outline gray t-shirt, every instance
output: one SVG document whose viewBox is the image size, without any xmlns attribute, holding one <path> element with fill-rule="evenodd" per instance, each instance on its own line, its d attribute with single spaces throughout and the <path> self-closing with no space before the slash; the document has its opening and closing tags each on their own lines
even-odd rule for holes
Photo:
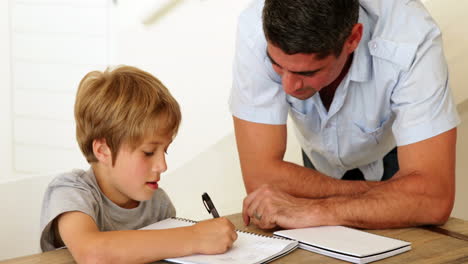
<svg viewBox="0 0 468 264">
<path fill-rule="evenodd" d="M 106 197 L 101 191 L 98 185 L 92 169 L 91 168 L 87 171 L 81 170 L 74 170 L 70 172 L 59 175 L 50 183 L 45 193 L 43 201 L 40 221 L 41 235 L 40 243 L 42 251 L 49 251 L 57 248 L 53 242 L 58 240 L 52 226 L 53 220 L 61 214 L 66 212 L 75 211 L 80 211 L 92 217 L 96 223 L 100 231 L 127 230 L 134 230 L 167 218 L 175 216 L 176 212 L 174 206 L 165 192 L 160 188 L 155 191 L 152 199 L 140 202 L 138 207 L 130 209 L 121 208 Z"/>
</svg>

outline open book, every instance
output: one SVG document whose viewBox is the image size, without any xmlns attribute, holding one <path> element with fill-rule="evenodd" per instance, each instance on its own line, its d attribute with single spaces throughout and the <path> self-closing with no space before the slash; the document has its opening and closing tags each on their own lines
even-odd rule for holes
<svg viewBox="0 0 468 264">
<path fill-rule="evenodd" d="M 299 248 L 336 258 L 355 263 L 368 263 L 392 256 L 410 250 L 411 246 L 409 242 L 381 236 L 358 230 L 342 226 L 322 226 L 316 227 L 276 231 L 274 235 L 299 241 Z"/>
<path fill-rule="evenodd" d="M 189 264 L 195 263 L 202 264 L 249 264 L 266 263 L 283 256 L 289 253 L 298 247 L 298 242 L 291 240 L 273 237 L 264 236 L 252 233 L 241 231 L 237 231 L 238 237 L 232 248 L 223 254 L 211 255 L 202 255 L 200 254 L 182 257 L 167 259 L 165 260 L 171 262 Z M 195 224 L 196 222 L 190 220 L 179 218 L 170 218 L 147 226 L 141 229 L 166 229 L 187 226 Z"/>
</svg>

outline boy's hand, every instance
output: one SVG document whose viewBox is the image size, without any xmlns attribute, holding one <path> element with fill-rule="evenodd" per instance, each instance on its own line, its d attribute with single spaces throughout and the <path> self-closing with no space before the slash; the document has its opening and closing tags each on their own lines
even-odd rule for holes
<svg viewBox="0 0 468 264">
<path fill-rule="evenodd" d="M 205 254 L 218 254 L 226 252 L 230 248 L 232 247 L 233 243 L 237 238 L 237 234 L 235 231 L 235 227 L 228 219 L 224 218 L 216 218 L 200 222 L 192 226 L 194 234 L 194 248 L 196 253 Z"/>
</svg>

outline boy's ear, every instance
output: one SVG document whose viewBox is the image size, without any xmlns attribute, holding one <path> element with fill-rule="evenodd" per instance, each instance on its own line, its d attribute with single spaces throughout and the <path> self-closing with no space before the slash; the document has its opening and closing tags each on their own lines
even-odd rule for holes
<svg viewBox="0 0 468 264">
<path fill-rule="evenodd" d="M 105 139 L 97 139 L 93 140 L 93 152 L 98 161 L 106 165 L 112 165 L 112 153 L 110 149 L 107 144 Z"/>
</svg>

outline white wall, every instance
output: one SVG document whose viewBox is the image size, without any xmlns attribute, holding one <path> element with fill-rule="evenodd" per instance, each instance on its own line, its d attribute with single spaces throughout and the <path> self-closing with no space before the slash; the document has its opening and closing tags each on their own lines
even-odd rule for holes
<svg viewBox="0 0 468 264">
<path fill-rule="evenodd" d="M 468 100 L 465 100 L 464 103 L 460 104 L 457 108 L 460 114 L 462 121 L 457 131 L 457 147 L 456 180 L 456 184 L 455 203 L 451 216 L 459 218 L 464 219 L 468 221 L 468 194 L 467 190 L 468 182 L 468 164 L 467 160 L 468 154 L 468 137 L 465 135 L 468 135 Z"/>
<path fill-rule="evenodd" d="M 108 61 L 108 42 L 109 38 L 108 21 L 108 0 L 82 1 L 63 0 L 59 1 L 47 0 L 11 0 L 12 61 L 13 121 L 13 161 L 15 173 L 12 179 L 16 179 L 22 175 L 34 175 L 78 167 L 86 164 L 75 142 L 73 114 L 73 104 L 78 82 L 85 73 L 96 68 L 104 68 Z"/>
<path fill-rule="evenodd" d="M 468 44 L 468 20 L 466 16 L 466 12 L 468 9 L 468 0 L 427 0 L 423 2 L 441 29 L 443 38 L 445 55 L 449 65 L 450 83 L 453 93 L 457 105 L 467 100 L 468 100 L 467 78 L 466 75 L 468 68 L 468 54 L 467 50 Z"/>
<path fill-rule="evenodd" d="M 0 210 L 1 214 L 0 227 L 0 262 L 4 259 L 36 253 L 40 253 L 39 244 L 39 218 L 43 193 L 47 185 L 52 179 L 51 175 L 42 175 L 39 177 L 22 179 L 0 184 Z"/>
<path fill-rule="evenodd" d="M 179 134 L 170 148 L 168 158 L 168 172 L 175 170 L 198 155 L 232 131 L 231 119 L 227 104 L 229 92 L 231 85 L 231 66 L 233 57 L 237 16 L 250 0 L 188 0 L 182 1 L 171 12 L 160 18 L 150 25 L 142 25 L 142 15 L 148 13 L 147 9 L 153 6 L 143 1 L 140 5 L 130 0 L 120 0 L 118 5 L 112 9 L 112 16 L 113 24 L 111 40 L 111 64 L 127 64 L 139 66 L 151 72 L 167 86 L 181 105 L 183 119 Z"/>
<path fill-rule="evenodd" d="M 0 153 L 0 182 L 4 179 L 11 177 L 13 172 L 12 153 L 12 130 L 11 123 L 12 125 L 11 112 L 11 85 L 10 62 L 10 22 L 9 1 L 0 1 L 0 78 Z"/>
<path fill-rule="evenodd" d="M 176 169 L 231 132 L 231 121 L 227 106 L 228 95 L 231 84 L 231 69 L 237 16 L 250 0 L 231 1 L 227 0 L 180 1 L 178 6 L 150 25 L 142 25 L 142 9 L 147 13 L 152 1 L 119 0 L 117 5 L 112 5 L 110 0 L 90 1 L 10 0 L 12 23 L 11 27 L 12 57 L 12 101 L 8 102 L 13 110 L 12 117 L 6 114 L 1 117 L 12 119 L 13 125 L 6 124 L 5 131 L 13 131 L 13 156 L 7 155 L 13 159 L 15 174 L 7 175 L 4 180 L 12 180 L 27 176 L 87 166 L 75 142 L 73 114 L 73 105 L 77 84 L 85 73 L 94 69 L 103 70 L 107 64 L 127 64 L 137 66 L 152 73 L 165 83 L 182 106 L 183 122 L 177 139 L 171 147 L 168 159 L 169 171 Z"/>
</svg>

